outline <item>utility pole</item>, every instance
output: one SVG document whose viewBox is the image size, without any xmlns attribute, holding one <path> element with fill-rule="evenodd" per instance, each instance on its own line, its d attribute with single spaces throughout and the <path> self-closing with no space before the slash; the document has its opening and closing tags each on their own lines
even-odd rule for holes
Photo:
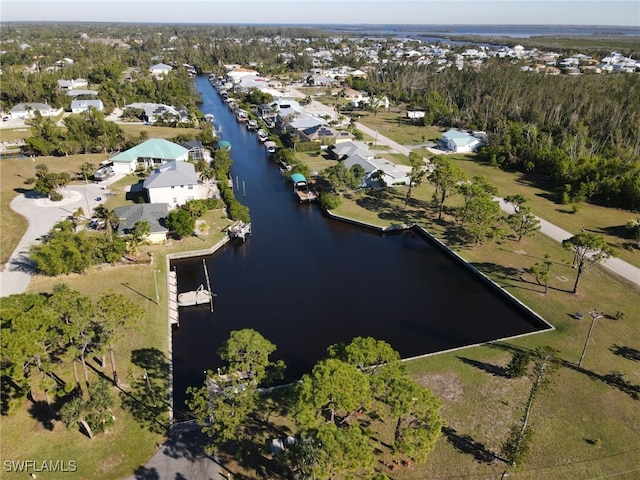
<svg viewBox="0 0 640 480">
<path fill-rule="evenodd" d="M 582 353 L 579 361 L 578 366 L 581 367 L 586 351 L 595 323 L 595 321 L 604 315 L 595 308 L 591 311 L 587 313 L 592 317 L 592 321 L 586 338 Z"/>
<path fill-rule="evenodd" d="M 159 305 L 159 298 L 157 280 L 157 271 L 158 270 L 154 269 L 154 280 L 155 290 L 156 300 L 156 304 Z"/>
</svg>

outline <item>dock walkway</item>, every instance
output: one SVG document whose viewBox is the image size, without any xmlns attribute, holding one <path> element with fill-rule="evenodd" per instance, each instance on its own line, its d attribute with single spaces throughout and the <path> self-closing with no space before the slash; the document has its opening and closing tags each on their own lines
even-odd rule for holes
<svg viewBox="0 0 640 480">
<path fill-rule="evenodd" d="M 169 319 L 171 325 L 179 325 L 179 319 L 177 297 L 177 277 L 175 271 L 169 271 L 168 276 L 169 305 L 168 309 Z"/>
</svg>

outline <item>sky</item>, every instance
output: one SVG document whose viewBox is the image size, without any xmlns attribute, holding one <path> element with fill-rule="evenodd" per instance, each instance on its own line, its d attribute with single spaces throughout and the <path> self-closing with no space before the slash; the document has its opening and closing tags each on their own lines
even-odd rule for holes
<svg viewBox="0 0 640 480">
<path fill-rule="evenodd" d="M 284 24 L 400 24 L 451 25 L 455 24 L 500 25 L 599 25 L 640 27 L 640 0 L 559 0 L 555 1 L 535 0 L 279 0 L 126 0 L 0 0 L 0 21 L 43 21 L 195 23 Z"/>
</svg>

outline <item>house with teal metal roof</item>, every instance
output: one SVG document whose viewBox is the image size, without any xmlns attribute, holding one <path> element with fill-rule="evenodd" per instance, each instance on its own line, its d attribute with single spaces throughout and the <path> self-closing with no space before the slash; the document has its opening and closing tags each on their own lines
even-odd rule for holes
<svg viewBox="0 0 640 480">
<path fill-rule="evenodd" d="M 188 161 L 189 150 L 184 147 L 163 139 L 153 138 L 114 156 L 110 159 L 113 163 L 113 170 L 117 173 L 122 173 L 127 174 L 134 173 L 139 165 L 143 168 L 154 168 L 165 163 L 172 161 Z"/>
<path fill-rule="evenodd" d="M 481 145 L 481 140 L 473 136 L 455 129 L 451 129 L 442 135 L 441 144 L 442 148 L 455 152 L 460 153 L 473 152 L 477 147 Z"/>
</svg>

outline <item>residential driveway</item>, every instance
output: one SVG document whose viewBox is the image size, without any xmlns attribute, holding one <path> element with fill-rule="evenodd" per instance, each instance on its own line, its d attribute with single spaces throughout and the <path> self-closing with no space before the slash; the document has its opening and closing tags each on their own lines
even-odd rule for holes
<svg viewBox="0 0 640 480">
<path fill-rule="evenodd" d="M 133 475 L 122 480 L 220 480 L 234 478 L 233 474 L 217 463 L 214 457 L 205 453 L 205 436 L 199 431 L 173 433 L 146 464 L 138 468 Z"/>
<path fill-rule="evenodd" d="M 73 185 L 65 188 L 63 201 L 53 202 L 40 196 L 34 192 L 28 192 L 15 197 L 10 205 L 12 209 L 26 218 L 28 222 L 28 228 L 12 254 L 4 269 L 0 274 L 0 296 L 6 296 L 25 292 L 35 268 L 29 258 L 29 250 L 31 246 L 39 241 L 42 236 L 48 234 L 55 224 L 70 215 L 79 208 L 83 209 L 86 215 L 90 215 L 94 208 L 103 201 L 108 193 L 105 182 L 82 185 Z"/>
</svg>

